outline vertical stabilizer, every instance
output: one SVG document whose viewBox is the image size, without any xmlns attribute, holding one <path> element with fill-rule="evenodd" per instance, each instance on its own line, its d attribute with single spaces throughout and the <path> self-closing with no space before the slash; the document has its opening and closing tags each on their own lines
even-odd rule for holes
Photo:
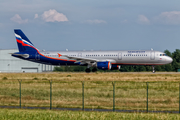
<svg viewBox="0 0 180 120">
<path fill-rule="evenodd" d="M 38 51 L 31 42 L 20 29 L 15 29 L 14 31 L 17 43 L 19 50 L 19 52 L 34 51 Z"/>
</svg>

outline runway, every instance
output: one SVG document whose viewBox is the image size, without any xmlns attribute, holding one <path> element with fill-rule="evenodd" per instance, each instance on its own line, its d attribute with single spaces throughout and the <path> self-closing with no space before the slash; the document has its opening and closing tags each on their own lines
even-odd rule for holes
<svg viewBox="0 0 180 120">
<path fill-rule="evenodd" d="M 117 110 L 113 111 L 112 109 L 93 109 L 85 108 L 84 110 L 81 108 L 52 108 L 51 110 L 56 110 L 71 111 L 90 111 L 105 112 L 118 112 L 133 113 L 147 113 L 147 111 L 145 110 Z M 0 106 L 0 108 L 4 108 L 15 109 L 44 109 L 48 110 L 49 109 L 50 111 L 50 108 L 48 107 L 21 107 L 21 108 L 18 106 Z M 179 114 L 179 111 L 148 111 L 148 113 L 168 113 Z"/>
</svg>

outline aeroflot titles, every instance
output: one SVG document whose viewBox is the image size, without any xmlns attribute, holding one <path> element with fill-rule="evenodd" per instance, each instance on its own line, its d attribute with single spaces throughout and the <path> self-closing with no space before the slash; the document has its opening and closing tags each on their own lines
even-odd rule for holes
<svg viewBox="0 0 180 120">
<path fill-rule="evenodd" d="M 145 51 L 128 51 L 128 53 L 145 53 Z"/>
</svg>

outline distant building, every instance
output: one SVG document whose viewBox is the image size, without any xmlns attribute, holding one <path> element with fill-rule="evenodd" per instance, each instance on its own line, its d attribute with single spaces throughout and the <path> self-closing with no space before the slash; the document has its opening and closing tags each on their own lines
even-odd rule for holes
<svg viewBox="0 0 180 120">
<path fill-rule="evenodd" d="M 11 56 L 11 53 L 18 52 L 18 50 L 16 49 L 9 49 L 7 50 L 0 50 L 0 72 L 46 72 L 53 71 L 54 67 L 53 65 L 46 65 L 38 63 L 36 63 L 20 59 L 16 58 Z"/>
</svg>

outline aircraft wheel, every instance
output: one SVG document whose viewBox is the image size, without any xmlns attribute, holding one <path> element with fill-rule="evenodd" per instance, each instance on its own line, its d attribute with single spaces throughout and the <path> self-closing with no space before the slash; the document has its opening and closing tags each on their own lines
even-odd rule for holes
<svg viewBox="0 0 180 120">
<path fill-rule="evenodd" d="M 97 72 L 97 68 L 93 68 L 92 71 L 93 72 Z"/>
<path fill-rule="evenodd" d="M 88 73 L 92 72 L 91 71 L 90 68 L 86 68 L 85 72 Z"/>
</svg>

